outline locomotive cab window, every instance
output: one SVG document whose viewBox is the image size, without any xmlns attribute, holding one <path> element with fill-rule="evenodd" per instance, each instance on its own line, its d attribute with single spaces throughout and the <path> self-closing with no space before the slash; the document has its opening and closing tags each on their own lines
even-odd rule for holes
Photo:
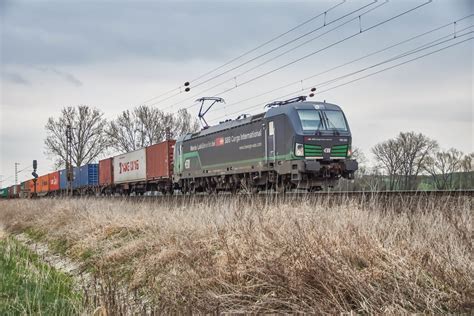
<svg viewBox="0 0 474 316">
<path fill-rule="evenodd" d="M 343 114 L 341 111 L 331 110 L 327 110 L 323 111 L 325 115 L 327 124 L 327 129 L 330 130 L 347 131 L 347 127 L 345 119 Z"/>
<path fill-rule="evenodd" d="M 342 131 L 347 131 L 347 125 L 343 114 L 341 111 L 333 110 L 326 110 L 322 111 L 318 110 L 297 110 L 298 114 L 301 124 L 303 131 L 333 130 Z"/>
<path fill-rule="evenodd" d="M 321 116 L 319 111 L 315 110 L 297 110 L 298 113 L 302 127 L 304 131 L 313 130 L 318 130 L 323 129 L 322 117 Z"/>
</svg>

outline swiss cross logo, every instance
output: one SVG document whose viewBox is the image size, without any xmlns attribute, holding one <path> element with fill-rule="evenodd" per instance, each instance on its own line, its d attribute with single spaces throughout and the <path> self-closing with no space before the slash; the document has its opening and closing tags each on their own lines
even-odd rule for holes
<svg viewBox="0 0 474 316">
<path fill-rule="evenodd" d="M 224 139 L 223 137 L 220 137 L 216 138 L 215 142 L 215 146 L 220 146 L 224 145 Z"/>
<path fill-rule="evenodd" d="M 324 148 L 324 153 L 330 154 L 329 153 L 331 152 L 331 148 Z"/>
</svg>

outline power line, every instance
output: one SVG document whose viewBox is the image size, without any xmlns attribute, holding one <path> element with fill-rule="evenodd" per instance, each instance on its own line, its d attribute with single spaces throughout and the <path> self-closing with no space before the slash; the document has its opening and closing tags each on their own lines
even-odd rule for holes
<svg viewBox="0 0 474 316">
<path fill-rule="evenodd" d="M 444 47 L 426 54 L 417 57 L 398 64 L 391 66 L 370 74 L 355 79 L 345 83 L 335 86 L 319 92 L 318 94 L 332 90 L 349 84 L 358 81 L 372 76 L 391 69 L 398 67 L 417 60 L 442 51 L 449 48 L 453 47 L 468 41 L 474 39 L 474 37 L 470 37 L 470 38 L 458 42 Z M 470 32 L 468 33 L 472 33 L 474 32 Z"/>
<path fill-rule="evenodd" d="M 194 82 L 226 66 L 243 57 L 248 55 L 253 52 L 279 39 L 297 29 L 307 24 L 324 15 L 325 16 L 332 10 L 345 3 L 347 0 L 343 0 L 343 1 L 333 6 L 326 10 L 322 13 L 316 15 L 305 21 L 282 33 L 259 45 L 248 51 L 247 51 L 223 64 L 205 73 L 190 81 L 190 82 Z M 178 92 L 167 98 L 159 101 L 160 102 L 167 100 L 173 97 L 182 93 L 181 86 L 177 87 L 152 98 L 145 100 L 142 104 L 152 101 L 178 90 Z"/>
<path fill-rule="evenodd" d="M 197 93 L 192 96 L 185 99 L 179 101 L 164 108 L 167 109 L 186 101 L 194 99 L 200 96 L 204 93 L 220 86 L 231 81 L 235 80 L 239 77 L 247 73 L 260 67 L 265 64 L 294 50 L 333 31 L 334 31 L 368 13 L 388 3 L 388 1 L 386 1 L 381 4 L 372 8 L 345 22 L 299 45 L 284 52 L 237 75 L 229 79 L 225 80 Z M 198 86 L 204 83 L 206 83 L 227 73 L 231 71 L 241 67 L 255 60 L 268 54 L 285 46 L 314 32 L 330 25 L 367 7 L 372 5 L 378 1 L 375 1 L 371 3 L 363 6 L 328 23 L 326 23 L 321 27 L 315 29 L 302 35 L 295 39 L 281 45 L 248 61 L 241 64 L 209 79 L 205 82 L 198 84 Z M 160 103 L 171 98 L 170 97 L 166 99 L 152 104 L 155 105 Z M 233 89 L 241 85 L 236 85 Z M 193 86 L 194 89 L 197 86 Z"/>
<path fill-rule="evenodd" d="M 411 12 L 420 8 L 432 2 L 432 0 L 428 0 L 428 1 L 421 4 L 387 19 L 373 25 L 363 30 L 361 29 L 356 33 L 342 39 L 322 48 L 312 52 L 297 59 L 276 68 L 254 77 L 242 83 L 231 88 L 229 88 L 215 95 L 221 95 L 242 86 L 261 78 L 282 69 L 314 55 L 325 50 L 335 46 L 339 44 L 357 36 L 361 34 L 376 28 L 382 25 L 400 17 Z M 188 109 L 194 106 L 194 104 L 184 108 Z M 169 107 L 179 104 L 176 103 Z M 180 101 L 183 102 L 188 99 Z M 193 98 L 198 95 L 191 97 Z"/>
<path fill-rule="evenodd" d="M 216 68 L 190 81 L 193 82 L 198 80 L 222 68 L 243 57 L 276 40 L 284 36 L 306 24 L 324 15 L 326 17 L 327 13 L 338 7 L 346 2 L 346 0 L 343 1 L 331 7 L 324 12 L 319 14 L 283 33 L 254 48 L 248 51 Z M 298 40 L 298 39 L 307 35 L 317 30 L 316 29 L 292 41 Z M 197 84 L 200 85 L 206 82 L 204 82 Z M 323 24 L 326 25 L 326 23 Z M 196 85 L 193 86 L 196 87 Z"/>
<path fill-rule="evenodd" d="M 374 1 L 370 3 L 348 13 L 336 19 L 323 25 L 295 38 L 276 47 L 249 60 L 236 66 L 225 71 L 197 84 L 193 85 L 193 88 L 195 88 L 210 81 L 230 72 L 239 68 L 249 63 L 267 55 L 301 39 L 332 24 L 353 14 L 367 7 L 371 6 L 378 1 Z M 386 0 L 384 4 L 388 2 Z"/>
<path fill-rule="evenodd" d="M 401 54 L 395 57 L 390 58 L 384 61 L 355 72 L 327 81 L 333 83 L 336 79 L 340 80 L 353 75 L 367 70 L 383 64 L 388 63 L 407 56 L 413 54 L 426 50 L 435 46 L 443 44 L 447 42 L 455 40 L 459 38 L 474 33 L 471 31 L 466 33 L 458 35 L 446 41 L 439 43 L 431 45 L 424 44 L 414 49 Z M 412 59 L 406 61 L 383 69 L 367 75 L 363 76 L 342 84 L 320 91 L 318 91 L 314 94 L 320 94 L 346 85 L 366 78 L 380 73 L 403 65 L 408 63 L 433 54 L 465 42 L 472 39 L 472 37 L 465 40 L 461 41 L 455 43 L 430 52 Z M 263 103 L 260 103 L 229 114 L 232 115 L 244 111 L 252 109 L 259 106 Z M 294 92 L 280 96 L 276 99 L 287 97 L 299 92 L 300 90 Z M 217 118 L 214 120 L 218 120 L 227 116 L 228 115 L 224 115 Z M 472 25 L 464 29 L 464 30 L 472 27 Z M 440 41 L 438 39 L 433 42 Z M 322 84 L 320 84 L 312 86 L 318 86 Z M 453 34 L 449 35 L 453 37 Z M 446 36 L 442 37 L 446 39 Z M 325 84 L 326 82 L 321 83 Z M 270 102 L 268 101 L 264 103 Z"/>
<path fill-rule="evenodd" d="M 256 98 L 297 84 L 301 84 L 305 81 L 319 76 L 323 74 L 329 73 L 329 72 L 343 67 L 359 61 L 372 56 L 388 50 L 395 47 L 406 43 L 424 36 L 435 32 L 452 25 L 463 20 L 473 16 L 473 14 L 467 16 L 457 20 L 428 31 L 391 45 L 384 48 L 367 54 L 347 62 L 339 65 L 318 73 L 302 79 L 292 82 L 257 95 L 252 96 L 242 100 L 227 104 L 229 106 L 245 102 Z"/>
<path fill-rule="evenodd" d="M 380 26 L 400 17 L 411 12 L 428 4 L 432 2 L 432 0 L 426 2 L 392 17 L 385 20 L 381 22 L 375 24 L 363 30 L 362 29 L 358 32 L 343 39 L 335 42 L 323 48 L 310 53 L 288 63 L 250 79 L 234 87 L 225 90 L 217 95 L 221 95 L 235 89 L 236 88 L 247 84 L 264 77 L 277 71 L 287 67 L 296 63 L 312 56 L 320 52 L 339 44 L 357 36 L 366 32 L 374 29 Z"/>
</svg>

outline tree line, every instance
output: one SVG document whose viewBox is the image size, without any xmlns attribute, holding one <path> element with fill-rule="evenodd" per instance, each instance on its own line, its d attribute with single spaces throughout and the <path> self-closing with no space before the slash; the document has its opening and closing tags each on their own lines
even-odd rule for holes
<svg viewBox="0 0 474 316">
<path fill-rule="evenodd" d="M 68 140 L 66 133 L 68 126 L 71 126 L 71 158 L 73 166 L 80 166 L 97 160 L 114 152 L 129 152 L 161 142 L 167 139 L 174 139 L 186 133 L 198 131 L 199 127 L 198 121 L 185 109 L 179 110 L 176 114 L 166 113 L 155 107 L 144 105 L 136 107 L 132 110 L 126 110 L 122 112 L 114 119 L 109 121 L 104 117 L 104 113 L 98 109 L 85 105 L 65 107 L 57 118 L 50 117 L 45 126 L 47 134 L 45 141 L 46 155 L 53 159 L 57 168 L 65 167 Z"/>
<path fill-rule="evenodd" d="M 442 190 L 474 188 L 473 167 L 474 153 L 465 154 L 454 148 L 444 149 L 439 146 L 438 142 L 423 134 L 412 132 L 401 132 L 395 137 L 381 142 L 372 147 L 370 151 L 373 156 L 375 163 L 369 164 L 364 154 L 357 148 L 354 152 L 354 156 L 359 162 L 359 170 L 356 174 L 356 179 L 351 183 L 342 183 L 339 187 L 349 188 L 353 190 L 414 190 L 426 188 Z"/>
</svg>

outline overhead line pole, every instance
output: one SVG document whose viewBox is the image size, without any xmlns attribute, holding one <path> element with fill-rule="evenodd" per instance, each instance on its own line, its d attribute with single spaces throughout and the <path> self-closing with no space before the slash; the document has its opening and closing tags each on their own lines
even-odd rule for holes
<svg viewBox="0 0 474 316">
<path fill-rule="evenodd" d="M 20 163 L 16 162 L 14 163 L 15 167 L 15 179 L 14 194 L 16 194 L 18 181 L 18 165 L 20 165 Z"/>
</svg>

